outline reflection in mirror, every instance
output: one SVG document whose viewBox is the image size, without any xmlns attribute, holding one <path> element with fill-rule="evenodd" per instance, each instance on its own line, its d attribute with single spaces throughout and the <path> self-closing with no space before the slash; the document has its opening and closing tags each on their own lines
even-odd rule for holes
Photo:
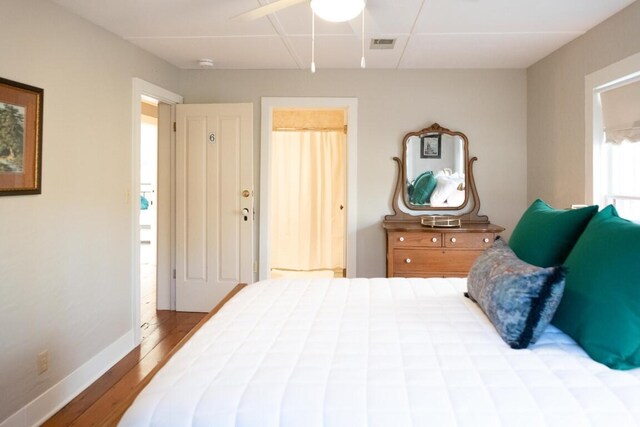
<svg viewBox="0 0 640 427">
<path fill-rule="evenodd" d="M 428 209 L 435 208 L 454 209 L 463 207 L 467 199 L 466 190 L 467 184 L 465 167 L 467 163 L 465 141 L 461 136 L 442 133 L 426 133 L 411 136 L 406 139 L 405 153 L 405 185 L 404 198 L 408 207 L 418 209 Z"/>
</svg>

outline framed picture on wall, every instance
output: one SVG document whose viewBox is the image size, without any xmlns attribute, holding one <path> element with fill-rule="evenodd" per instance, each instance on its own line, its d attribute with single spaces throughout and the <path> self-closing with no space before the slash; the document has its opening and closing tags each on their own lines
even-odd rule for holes
<svg viewBox="0 0 640 427">
<path fill-rule="evenodd" d="M 42 139 L 43 89 L 5 79 L 0 78 L 0 196 L 36 194 L 41 194 Z"/>
<path fill-rule="evenodd" d="M 421 147 L 420 157 L 422 158 L 441 159 L 441 134 L 436 135 L 427 135 L 421 136 L 421 142 L 420 149 Z"/>
</svg>

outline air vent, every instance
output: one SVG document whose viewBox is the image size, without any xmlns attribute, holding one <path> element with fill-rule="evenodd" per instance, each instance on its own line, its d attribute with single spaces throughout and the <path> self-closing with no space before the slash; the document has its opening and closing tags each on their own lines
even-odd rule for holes
<svg viewBox="0 0 640 427">
<path fill-rule="evenodd" d="M 395 45 L 396 39 L 371 39 L 371 42 L 370 49 L 393 49 Z"/>
</svg>

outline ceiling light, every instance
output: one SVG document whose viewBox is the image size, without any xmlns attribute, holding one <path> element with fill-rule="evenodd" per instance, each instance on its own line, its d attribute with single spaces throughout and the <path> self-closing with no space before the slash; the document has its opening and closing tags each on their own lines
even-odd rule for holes
<svg viewBox="0 0 640 427">
<path fill-rule="evenodd" d="M 365 54 L 365 18 L 364 9 L 366 4 L 366 0 L 310 0 L 310 4 L 312 11 L 311 54 L 311 64 L 310 69 L 313 74 L 316 70 L 315 57 L 315 17 L 317 16 L 325 20 L 333 22 L 343 22 L 351 20 L 360 15 L 362 19 L 361 31 L 362 53 L 360 64 L 361 69 L 366 68 Z"/>
<path fill-rule="evenodd" d="M 351 20 L 359 15 L 363 10 L 365 6 L 366 0 L 311 0 L 311 7 L 315 15 L 316 15 L 322 19 L 333 22 L 343 22 Z"/>
</svg>

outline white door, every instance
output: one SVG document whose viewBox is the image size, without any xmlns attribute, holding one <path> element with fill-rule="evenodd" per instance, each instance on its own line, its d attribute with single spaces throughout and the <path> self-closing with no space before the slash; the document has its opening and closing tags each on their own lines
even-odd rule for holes
<svg viewBox="0 0 640 427">
<path fill-rule="evenodd" d="M 176 307 L 178 311 L 208 312 L 237 284 L 252 282 L 253 232 L 253 104 L 182 104 L 177 106 L 176 120 Z"/>
</svg>

